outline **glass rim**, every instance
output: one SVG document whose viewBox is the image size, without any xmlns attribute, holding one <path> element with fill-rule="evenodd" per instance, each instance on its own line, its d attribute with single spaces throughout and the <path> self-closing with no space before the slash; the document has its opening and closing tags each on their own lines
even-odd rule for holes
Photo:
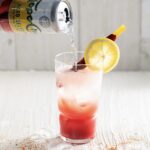
<svg viewBox="0 0 150 150">
<path fill-rule="evenodd" d="M 56 55 L 54 61 L 55 59 L 55 62 L 63 63 L 67 65 L 71 65 L 70 64 L 66 63 L 61 60 L 57 59 L 60 57 L 66 54 L 83 54 L 83 59 L 84 57 L 84 51 L 63 51 L 65 52 L 61 52 L 57 54 Z M 84 64 L 77 64 L 77 66 L 81 65 L 79 66 L 84 65 L 86 65 Z M 91 65 L 92 64 L 85 64 L 87 65 Z"/>
<path fill-rule="evenodd" d="M 55 55 L 55 58 L 60 56 L 64 54 L 70 54 L 79 53 L 84 54 L 84 51 L 63 51 L 65 52 L 61 52 Z"/>
<path fill-rule="evenodd" d="M 82 66 L 86 68 L 86 67 L 91 68 L 93 68 L 92 64 L 86 63 L 77 64 L 75 61 L 74 65 L 72 64 L 66 63 L 65 61 L 59 60 L 59 56 L 60 57 L 66 54 L 83 54 L 83 59 L 84 57 L 84 51 L 64 51 L 66 52 L 61 52 L 56 55 L 55 58 L 55 64 L 58 63 L 62 64 L 66 66 L 73 67 L 75 65 L 77 67 L 82 67 Z M 99 70 L 99 71 L 97 69 L 94 71 L 93 69 L 94 73 L 96 71 L 97 72 L 101 71 L 103 72 L 103 68 L 102 66 Z M 82 57 L 81 58 L 82 60 Z"/>
</svg>

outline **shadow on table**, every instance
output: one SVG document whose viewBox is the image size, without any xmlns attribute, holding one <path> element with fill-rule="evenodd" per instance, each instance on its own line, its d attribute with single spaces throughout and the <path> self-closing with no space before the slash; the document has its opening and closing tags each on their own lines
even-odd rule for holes
<svg viewBox="0 0 150 150">
<path fill-rule="evenodd" d="M 58 136 L 53 138 L 48 139 L 47 143 L 48 141 L 48 150 L 73 150 L 73 145 L 70 144 L 65 142 Z"/>
<path fill-rule="evenodd" d="M 79 148 L 81 150 L 81 149 L 85 149 L 85 146 L 89 147 L 88 146 L 89 143 L 85 144 L 71 144 L 64 142 L 58 135 L 57 137 L 49 139 L 48 142 L 48 150 L 74 150 Z M 96 148 L 92 149 L 93 150 L 102 150 L 100 149 L 94 149 Z"/>
</svg>

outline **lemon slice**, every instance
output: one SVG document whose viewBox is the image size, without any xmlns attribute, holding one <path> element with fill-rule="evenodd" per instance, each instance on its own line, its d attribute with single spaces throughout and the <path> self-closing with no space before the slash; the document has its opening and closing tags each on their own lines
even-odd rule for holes
<svg viewBox="0 0 150 150">
<path fill-rule="evenodd" d="M 117 44 L 111 40 L 107 38 L 98 38 L 91 42 L 85 51 L 84 56 L 85 61 L 88 67 L 94 71 L 98 71 L 102 69 L 104 73 L 110 72 L 113 68 L 114 69 L 117 64 L 118 64 L 120 56 L 120 52 Z"/>
</svg>

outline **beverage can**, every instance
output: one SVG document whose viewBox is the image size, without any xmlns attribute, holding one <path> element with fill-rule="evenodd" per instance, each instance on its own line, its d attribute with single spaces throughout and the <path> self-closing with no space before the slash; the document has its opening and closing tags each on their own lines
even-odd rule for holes
<svg viewBox="0 0 150 150">
<path fill-rule="evenodd" d="M 70 3 L 66 0 L 0 0 L 0 29 L 4 31 L 11 32 L 32 32 L 36 33 L 40 32 L 44 33 L 65 32 L 69 32 L 70 28 L 71 30 L 73 16 L 72 15 L 72 11 Z"/>
</svg>

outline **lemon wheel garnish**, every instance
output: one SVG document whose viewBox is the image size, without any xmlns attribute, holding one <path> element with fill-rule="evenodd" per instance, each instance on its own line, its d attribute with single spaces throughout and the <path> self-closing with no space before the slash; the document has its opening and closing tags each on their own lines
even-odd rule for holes
<svg viewBox="0 0 150 150">
<path fill-rule="evenodd" d="M 98 38 L 91 42 L 87 48 L 86 49 L 84 54 L 84 58 L 87 65 L 90 69 L 94 71 L 103 70 L 104 73 L 110 72 L 111 70 L 115 68 L 115 67 L 118 63 L 120 56 L 120 52 L 118 47 L 116 43 L 111 40 L 107 38 Z"/>
</svg>

